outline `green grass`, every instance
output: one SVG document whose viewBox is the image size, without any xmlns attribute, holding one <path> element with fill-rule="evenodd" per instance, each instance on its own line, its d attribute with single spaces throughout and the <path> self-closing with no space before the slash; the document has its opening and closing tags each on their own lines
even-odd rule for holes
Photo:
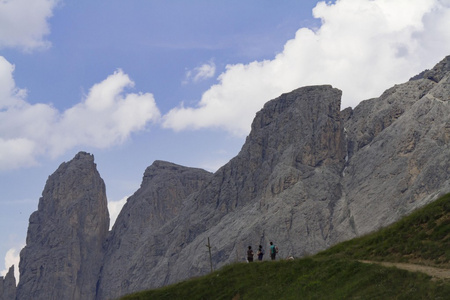
<svg viewBox="0 0 450 300">
<path fill-rule="evenodd" d="M 344 259 L 320 259 L 309 258 L 293 261 L 268 262 L 248 264 L 243 263 L 227 266 L 218 271 L 203 277 L 182 282 L 168 287 L 142 292 L 127 296 L 122 299 L 238 299 L 399 299 L 447 299 L 450 294 L 450 284 L 443 282 L 431 281 L 429 276 L 419 273 L 413 273 L 394 268 L 387 268 L 377 265 L 366 264 Z"/>
<path fill-rule="evenodd" d="M 384 267 L 379 265 L 359 263 L 358 259 L 388 261 L 417 262 L 448 267 L 449 263 L 450 207 L 450 193 L 391 226 L 369 235 L 339 244 L 312 257 L 290 261 L 243 263 L 232 264 L 203 277 L 192 279 L 169 286 L 125 296 L 121 299 L 256 299 L 449 299 L 450 291 L 450 281 L 434 280 L 425 274 Z"/>
<path fill-rule="evenodd" d="M 447 268 L 450 268 L 450 194 L 447 194 L 430 204 L 414 212 L 393 225 L 371 234 L 345 242 L 339 244 L 329 249 L 318 254 L 319 257 L 341 257 L 357 259 L 363 259 L 396 262 L 408 262 Z"/>
</svg>

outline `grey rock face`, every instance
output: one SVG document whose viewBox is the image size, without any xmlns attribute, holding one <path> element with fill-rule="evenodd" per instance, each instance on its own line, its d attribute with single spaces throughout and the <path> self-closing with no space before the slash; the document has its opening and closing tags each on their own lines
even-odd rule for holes
<svg viewBox="0 0 450 300">
<path fill-rule="evenodd" d="M 133 273 L 143 258 L 136 254 L 137 249 L 147 246 L 144 239 L 172 219 L 180 214 L 183 209 L 183 201 L 191 194 L 200 190 L 211 179 L 212 174 L 201 169 L 189 168 L 162 161 L 156 161 L 146 169 L 141 186 L 137 192 L 128 199 L 116 221 L 109 237 L 101 279 L 99 283 L 98 298 L 103 299 L 111 299 L 136 290 L 136 278 L 147 277 L 147 272 L 137 274 Z M 147 251 L 153 251 L 150 247 Z"/>
<path fill-rule="evenodd" d="M 437 83 L 439 83 L 450 71 L 450 60 L 448 55 L 446 58 L 445 58 L 435 66 L 432 70 L 428 70 L 423 74 L 423 78 L 431 80 Z"/>
<path fill-rule="evenodd" d="M 49 177 L 39 202 L 38 210 L 31 215 L 27 236 L 26 246 L 20 253 L 21 260 L 19 266 L 21 276 L 18 287 L 17 299 L 95 299 L 96 285 L 103 257 L 103 244 L 107 236 L 109 225 L 109 218 L 104 183 L 96 169 L 93 156 L 80 151 L 71 162 L 61 164 L 59 168 Z"/>
<path fill-rule="evenodd" d="M 354 109 L 349 108 L 340 112 L 340 91 L 329 86 L 305 87 L 283 95 L 269 102 L 258 112 L 252 125 L 252 130 L 239 154 L 214 174 L 208 184 L 184 199 L 182 212 L 160 227 L 145 231 L 139 237 L 140 244 L 135 250 L 125 277 L 132 282 L 125 284 L 129 292 L 163 285 L 209 272 L 210 268 L 205 243 L 210 236 L 215 269 L 229 262 L 244 259 L 246 246 L 262 244 L 266 249 L 270 240 L 280 246 L 279 256 L 301 256 L 318 252 L 335 243 L 363 234 L 394 222 L 404 215 L 436 198 L 439 194 L 450 192 L 450 148 L 449 74 L 448 57 L 433 69 L 424 73 L 423 77 L 393 87 L 378 98 L 364 101 Z M 108 285 L 108 289 L 122 295 L 124 291 Z"/>
<path fill-rule="evenodd" d="M 316 248 L 316 243 L 325 248 L 329 228 L 321 228 L 323 222 L 331 218 L 329 204 L 340 199 L 340 175 L 344 167 L 346 153 L 342 122 L 339 113 L 341 92 L 329 86 L 318 86 L 301 88 L 267 103 L 257 115 L 252 126 L 252 131 L 238 156 L 215 173 L 204 186 L 187 197 L 179 214 L 161 227 L 149 227 L 138 234 L 131 254 L 127 243 L 117 247 L 124 248 L 119 251 L 128 262 L 124 268 L 117 268 L 117 273 L 102 273 L 101 290 L 116 294 L 100 294 L 98 299 L 106 299 L 141 289 L 162 285 L 207 272 L 210 268 L 206 255 L 206 239 L 212 237 L 214 268 L 224 264 L 241 258 L 247 243 L 267 245 L 270 239 L 285 244 L 285 253 L 296 253 L 292 248 L 298 248 L 303 254 Z M 105 261 L 104 269 L 114 270 L 120 259 L 116 256 L 112 261 Z M 298 234 L 305 234 L 309 238 L 299 239 Z M 141 227 L 130 220 L 129 226 Z M 121 277 L 122 283 L 114 281 L 117 276 Z M 137 197 L 132 201 L 143 201 Z M 130 208 L 124 207 L 124 214 Z M 320 231 L 320 238 L 314 236 Z"/>
<path fill-rule="evenodd" d="M 8 272 L 5 277 L 6 278 L 0 277 L 0 300 L 14 300 L 16 297 L 16 281 L 14 275 L 14 266 L 12 266 L 8 271 Z"/>
<path fill-rule="evenodd" d="M 349 153 L 349 160 L 343 175 L 344 194 L 340 201 L 341 217 L 350 220 L 356 234 L 363 234 L 391 223 L 418 207 L 422 206 L 443 193 L 450 192 L 450 156 L 450 55 L 430 71 L 425 72 L 424 79 L 419 79 L 395 86 L 387 91 L 378 99 L 372 99 L 361 103 L 345 121 Z M 340 227 L 338 218 L 333 226 Z M 347 228 L 342 231 L 349 232 Z"/>
<path fill-rule="evenodd" d="M 337 243 L 388 225 L 450 190 L 450 55 L 432 69 L 421 73 L 408 82 L 390 88 L 379 97 L 361 102 L 355 109 L 348 108 L 340 111 L 340 91 L 328 85 L 300 88 L 268 102 L 253 120 L 251 132 L 238 155 L 213 174 L 200 170 L 157 161 L 145 171 L 140 189 L 128 199 L 102 249 L 101 242 L 105 240 L 108 226 L 103 184 L 89 155 L 81 153 L 70 163 L 64 164 L 49 178 L 37 211 L 31 216 L 26 248 L 21 253 L 21 278 L 18 289 L 18 299 L 51 299 L 112 299 L 131 292 L 160 286 L 210 272 L 207 239 L 211 240 L 213 267 L 217 268 L 234 261 L 243 261 L 246 247 L 263 245 L 267 253 L 269 241 L 273 241 L 280 248 L 279 257 L 302 256 L 315 253 Z M 81 256 L 86 252 L 88 248 L 92 256 Z"/>
</svg>

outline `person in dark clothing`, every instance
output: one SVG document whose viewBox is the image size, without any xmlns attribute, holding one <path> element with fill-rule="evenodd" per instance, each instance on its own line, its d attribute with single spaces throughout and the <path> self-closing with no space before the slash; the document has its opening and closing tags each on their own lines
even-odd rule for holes
<svg viewBox="0 0 450 300">
<path fill-rule="evenodd" d="M 254 254 L 252 249 L 251 246 L 249 246 L 247 252 L 247 258 L 248 262 L 253 262 L 253 258 Z"/>
<path fill-rule="evenodd" d="M 262 245 L 259 245 L 259 248 L 257 252 L 259 262 L 260 261 L 264 260 L 263 259 L 264 251 L 262 248 Z"/>
</svg>

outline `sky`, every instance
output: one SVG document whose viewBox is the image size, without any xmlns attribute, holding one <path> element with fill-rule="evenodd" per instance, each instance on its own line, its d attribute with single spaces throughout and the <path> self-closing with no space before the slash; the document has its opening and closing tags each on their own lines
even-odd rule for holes
<svg viewBox="0 0 450 300">
<path fill-rule="evenodd" d="M 98 170 L 105 182 L 111 218 L 115 219 L 126 199 L 139 188 L 144 171 L 154 160 L 164 160 L 185 166 L 202 168 L 213 172 L 237 155 L 249 132 L 253 118 L 266 102 L 282 94 L 306 85 L 329 84 L 343 91 L 341 108 L 355 107 L 360 101 L 378 96 L 385 90 L 433 66 L 450 53 L 450 0 L 338 0 L 334 1 L 288 0 L 246 0 L 242 1 L 180 0 L 5 0 L 0 2 L 0 274 L 4 275 L 13 263 L 18 272 L 19 251 L 25 244 L 29 216 L 37 206 L 47 179 L 62 162 L 70 161 L 79 150 L 94 154 Z"/>
</svg>

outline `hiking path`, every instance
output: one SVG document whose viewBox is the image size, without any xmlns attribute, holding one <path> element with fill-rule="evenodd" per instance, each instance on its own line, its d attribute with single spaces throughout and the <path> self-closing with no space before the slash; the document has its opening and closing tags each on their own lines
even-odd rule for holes
<svg viewBox="0 0 450 300">
<path fill-rule="evenodd" d="M 364 263 L 379 264 L 388 267 L 396 267 L 400 269 L 402 269 L 413 272 L 421 272 L 431 276 L 434 278 L 443 279 L 450 279 L 450 269 L 444 269 L 428 266 L 414 264 L 406 263 L 401 263 L 383 262 L 373 261 L 361 260 L 359 261 Z"/>
</svg>

